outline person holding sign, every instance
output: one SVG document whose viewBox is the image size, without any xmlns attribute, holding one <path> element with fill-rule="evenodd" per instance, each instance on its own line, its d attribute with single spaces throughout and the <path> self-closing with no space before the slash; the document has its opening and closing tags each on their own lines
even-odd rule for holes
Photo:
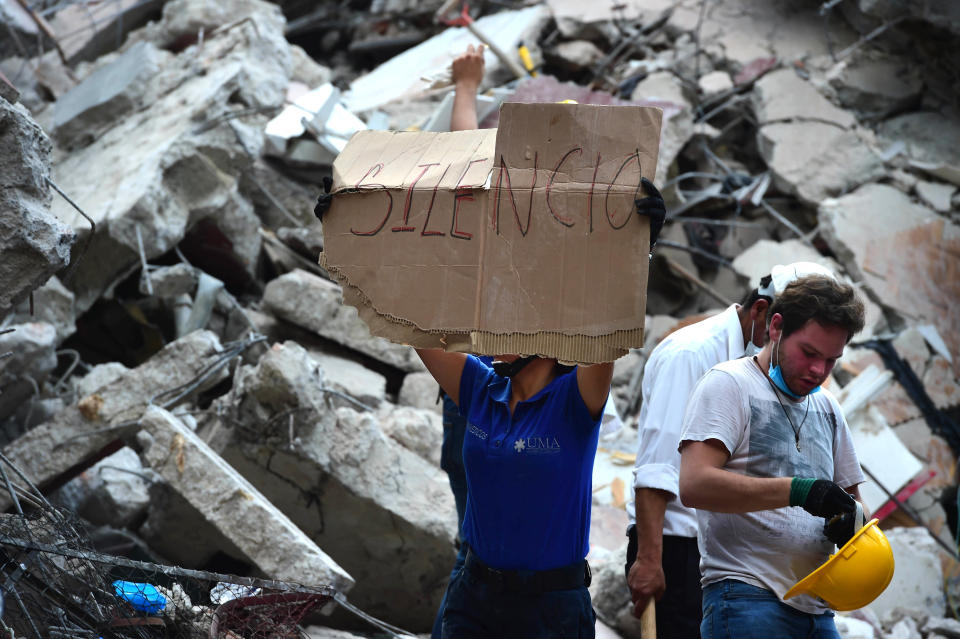
<svg viewBox="0 0 960 639">
<path fill-rule="evenodd" d="M 568 368 L 553 359 L 504 355 L 489 368 L 475 356 L 418 348 L 417 354 L 469 423 L 463 449 L 468 485 L 467 507 L 462 531 L 468 548 L 463 569 L 456 574 L 449 587 L 442 623 L 442 638 L 450 638 L 594 636 L 595 617 L 587 588 L 590 579 L 585 557 L 588 551 L 593 467 L 599 428 L 613 373 L 613 363 Z"/>
<path fill-rule="evenodd" d="M 839 639 L 832 613 L 823 602 L 806 594 L 784 601 L 787 589 L 825 561 L 836 545 L 841 546 L 854 535 L 860 484 L 864 479 L 848 427 L 836 398 L 821 388 L 851 337 L 864 327 L 864 306 L 853 288 L 824 275 L 808 275 L 789 284 L 770 307 L 768 323 L 769 341 L 758 355 L 717 364 L 700 379 L 687 405 L 680 442 L 681 459 L 679 490 L 683 505 L 697 509 L 703 595 L 702 637 L 813 637 Z"/>
</svg>

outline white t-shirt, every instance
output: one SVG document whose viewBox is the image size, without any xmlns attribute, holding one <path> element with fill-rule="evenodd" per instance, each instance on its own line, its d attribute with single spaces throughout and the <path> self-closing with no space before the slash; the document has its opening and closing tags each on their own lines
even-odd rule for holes
<svg viewBox="0 0 960 639">
<path fill-rule="evenodd" d="M 864 481 L 848 427 L 836 399 L 826 390 L 810 395 L 802 402 L 782 401 L 794 424 L 800 431 L 800 452 L 796 446 L 794 428 L 786 417 L 770 382 L 751 357 L 715 365 L 701 380 L 687 405 L 681 441 L 720 440 L 731 454 L 724 469 L 744 475 L 758 477 L 805 477 L 831 480 L 846 489 Z M 698 538 L 703 586 L 725 579 L 735 579 L 773 591 L 781 600 L 788 589 L 824 562 L 836 547 L 823 535 L 824 518 L 814 517 L 798 506 L 740 514 L 721 513 L 698 509 Z M 829 609 L 823 602 L 807 594 L 785 601 L 788 605 L 807 613 L 819 614 Z M 806 402 L 810 402 L 805 421 Z"/>
</svg>

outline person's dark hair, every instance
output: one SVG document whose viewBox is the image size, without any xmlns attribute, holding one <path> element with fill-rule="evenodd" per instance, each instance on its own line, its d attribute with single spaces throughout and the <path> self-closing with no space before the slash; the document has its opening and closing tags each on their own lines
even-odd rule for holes
<svg viewBox="0 0 960 639">
<path fill-rule="evenodd" d="M 750 308 L 754 303 L 760 299 L 765 299 L 769 304 L 773 301 L 771 297 L 766 295 L 762 295 L 758 292 L 760 288 L 766 288 L 771 283 L 772 279 L 771 275 L 767 275 L 760 279 L 759 287 L 755 287 L 746 294 L 741 302 L 741 306 L 745 308 Z"/>
<path fill-rule="evenodd" d="M 864 304 L 853 287 L 825 276 L 812 275 L 799 278 L 788 285 L 771 306 L 768 319 L 778 312 L 783 318 L 782 337 L 787 337 L 804 326 L 808 321 L 813 320 L 825 326 L 839 326 L 848 332 L 847 341 L 864 328 Z"/>
</svg>

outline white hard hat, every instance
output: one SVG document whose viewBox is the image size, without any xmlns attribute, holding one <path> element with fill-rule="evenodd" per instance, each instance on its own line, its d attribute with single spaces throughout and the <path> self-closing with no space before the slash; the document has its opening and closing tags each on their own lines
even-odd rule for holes
<svg viewBox="0 0 960 639">
<path fill-rule="evenodd" d="M 758 294 L 775 300 L 778 295 L 792 282 L 802 277 L 813 275 L 826 276 L 836 281 L 836 275 L 828 268 L 813 262 L 797 262 L 786 265 L 776 265 L 771 270 L 771 280 L 769 284 L 758 288 Z"/>
</svg>

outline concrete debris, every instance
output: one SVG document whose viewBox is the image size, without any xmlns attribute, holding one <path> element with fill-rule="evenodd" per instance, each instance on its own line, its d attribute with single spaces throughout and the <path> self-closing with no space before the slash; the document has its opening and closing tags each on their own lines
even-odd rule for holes
<svg viewBox="0 0 960 639">
<path fill-rule="evenodd" d="M 432 19 L 442 1 L 384 0 L 330 7 L 256 0 L 126 0 L 34 6 L 38 22 L 16 0 L 0 0 L 0 330 L 0 392 L 0 447 L 29 477 L 93 524 L 110 524 L 146 551 L 195 568 L 231 562 L 249 571 L 352 588 L 350 600 L 393 623 L 422 633 L 429 628 L 455 556 L 455 510 L 446 475 L 439 469 L 443 414 L 436 384 L 411 348 L 374 338 L 318 263 L 325 239 L 313 210 L 331 163 L 352 133 L 364 129 L 447 131 L 454 99 L 449 65 L 477 36 Z M 823 264 L 862 290 L 867 328 L 851 342 L 828 384 L 849 410 L 862 462 L 907 504 L 897 509 L 875 484 L 863 487 L 870 508 L 879 511 L 898 558 L 894 582 L 873 606 L 836 618 L 842 637 L 960 637 L 943 615 L 945 598 L 957 596 L 954 561 L 936 553 L 931 535 L 954 546 L 957 453 L 949 426 L 960 405 L 960 307 L 960 168 L 955 147 L 960 135 L 954 64 L 960 44 L 957 3 L 856 0 L 809 5 L 788 0 L 582 2 L 551 0 L 514 10 L 482 2 L 474 25 L 516 62 L 520 41 L 529 49 L 536 73 L 520 79 L 490 50 L 476 102 L 481 127 L 497 127 L 502 101 L 659 106 L 665 115 L 656 177 L 670 212 L 650 268 L 644 346 L 616 362 L 610 394 L 626 425 L 615 433 L 602 432 L 595 466 L 590 552 L 598 636 L 640 637 L 623 578 L 623 539 L 645 359 L 665 334 L 741 300 L 775 264 L 806 260 Z M 888 341 L 918 379 L 894 378 L 875 348 Z M 308 636 L 347 637 L 342 631 L 313 627 Z M 940 414 L 917 404 L 919 386 Z"/>
<path fill-rule="evenodd" d="M 140 421 L 142 429 L 137 441 L 144 447 L 142 457 L 145 464 L 160 475 L 211 524 L 240 550 L 258 570 L 270 578 L 289 581 L 309 579 L 315 584 L 327 584 L 345 593 L 353 584 L 353 579 L 253 486 L 222 459 L 201 439 L 172 414 L 156 406 L 149 406 Z"/>
<path fill-rule="evenodd" d="M 307 329 L 327 339 L 357 351 L 390 366 L 406 371 L 422 370 L 422 365 L 411 349 L 390 342 L 382 338 L 371 336 L 367 327 L 358 317 L 356 309 L 342 304 L 340 289 L 336 284 L 302 270 L 295 270 L 271 281 L 264 290 L 263 304 L 277 317 Z"/>
<path fill-rule="evenodd" d="M 429 372 L 415 372 L 405 375 L 398 396 L 398 405 L 407 406 L 433 411 L 441 415 L 443 409 L 442 404 L 439 400 L 439 387 L 437 383 Z"/>
<path fill-rule="evenodd" d="M 5 149 L 0 158 L 0 258 L 0 281 L 4 282 L 0 295 L 0 316 L 5 313 L 69 262 L 71 246 L 75 239 L 74 233 L 48 211 L 53 197 L 47 182 L 50 175 L 51 144 L 46 134 L 23 108 L 0 98 L 0 148 Z"/>
<path fill-rule="evenodd" d="M 56 500 L 68 505 L 85 519 L 93 524 L 124 528 L 140 521 L 150 504 L 149 485 L 156 480 L 150 471 L 144 468 L 136 452 L 130 448 L 124 447 L 103 459 L 59 489 Z"/>
<path fill-rule="evenodd" d="M 376 415 L 347 408 L 332 408 L 324 372 L 303 348 L 291 341 L 271 347 L 255 367 L 241 367 L 222 407 L 230 419 L 221 425 L 213 443 L 220 453 L 357 580 L 350 599 L 366 611 L 405 627 L 428 628 L 442 593 L 455 555 L 456 512 L 446 477 L 440 469 L 387 436 Z M 424 412 L 417 419 L 437 419 L 435 415 Z"/>
<path fill-rule="evenodd" d="M 929 617 L 922 626 L 922 631 L 926 634 L 934 633 L 950 639 L 960 639 L 960 621 L 954 618 L 934 617 Z"/>
<path fill-rule="evenodd" d="M 109 444 L 136 432 L 144 409 L 155 401 L 170 399 L 162 394 L 198 379 L 194 392 L 206 390 L 225 379 L 228 373 L 227 368 L 213 369 L 209 375 L 201 376 L 205 369 L 222 357 L 220 341 L 211 332 L 197 331 L 170 344 L 145 363 L 108 383 L 68 407 L 51 420 L 36 427 L 4 447 L 3 452 L 39 487 L 53 482 L 70 480 L 67 470 L 75 473 L 84 470 L 84 464 L 91 465 Z M 9 506 L 9 495 L 1 493 L 0 500 L 4 507 Z M 51 341 L 54 330 L 50 327 Z"/>
<path fill-rule="evenodd" d="M 886 626 L 899 616 L 907 616 L 919 622 L 929 617 L 943 617 L 946 605 L 943 588 L 943 571 L 935 542 L 926 530 L 920 527 L 887 529 L 885 533 L 893 550 L 896 569 L 890 585 L 881 595 L 868 606 Z"/>
</svg>

